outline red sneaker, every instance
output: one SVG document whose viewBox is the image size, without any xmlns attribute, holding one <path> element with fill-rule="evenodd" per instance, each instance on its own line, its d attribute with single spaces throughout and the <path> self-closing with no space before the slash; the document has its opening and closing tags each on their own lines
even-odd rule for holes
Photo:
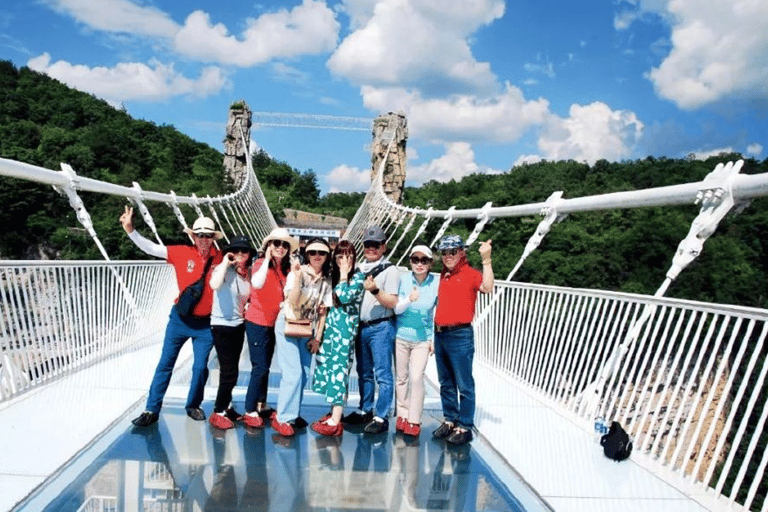
<svg viewBox="0 0 768 512">
<path fill-rule="evenodd" d="M 246 425 L 250 427 L 258 428 L 263 427 L 265 423 L 263 418 L 259 416 L 254 416 L 249 414 L 243 415 L 243 420 Z"/>
<path fill-rule="evenodd" d="M 271 425 L 274 430 L 282 436 L 289 437 L 293 436 L 295 432 L 293 427 L 288 423 L 280 423 L 277 419 L 276 413 L 272 415 Z"/>
<path fill-rule="evenodd" d="M 225 416 L 217 413 L 210 414 L 209 421 L 210 425 L 218 429 L 224 430 L 229 429 L 234 427 L 234 423 L 229 419 Z"/>
<path fill-rule="evenodd" d="M 416 437 L 420 436 L 420 424 L 417 424 L 406 422 L 403 430 L 403 434 Z"/>
<path fill-rule="evenodd" d="M 403 432 L 406 424 L 408 423 L 406 419 L 398 416 L 396 422 L 396 432 Z"/>
<path fill-rule="evenodd" d="M 314 431 L 322 435 L 327 436 L 341 436 L 343 433 L 343 425 L 340 423 L 336 425 L 330 425 L 324 421 L 318 421 L 313 423 L 311 427 Z"/>
</svg>

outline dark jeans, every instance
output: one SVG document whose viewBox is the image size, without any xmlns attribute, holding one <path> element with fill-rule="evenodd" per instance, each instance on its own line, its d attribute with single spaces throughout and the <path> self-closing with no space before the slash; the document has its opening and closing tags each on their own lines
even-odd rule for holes
<svg viewBox="0 0 768 512">
<path fill-rule="evenodd" d="M 440 393 L 443 411 L 446 420 L 471 429 L 474 425 L 475 401 L 475 385 L 472 373 L 474 350 L 474 332 L 472 326 L 445 332 L 436 332 L 434 345 L 436 366 L 440 385 Z"/>
<path fill-rule="evenodd" d="M 214 344 L 219 362 L 220 372 L 217 396 L 214 407 L 214 412 L 223 412 L 230 406 L 232 398 L 232 391 L 237 383 L 239 372 L 239 361 L 244 342 L 245 326 L 242 324 L 238 326 L 211 326 Z"/>
<path fill-rule="evenodd" d="M 275 348 L 275 332 L 274 327 L 262 326 L 246 320 L 245 326 L 252 368 L 245 400 L 245 412 L 255 412 L 258 402 L 265 403 L 267 399 L 269 372 Z"/>
<path fill-rule="evenodd" d="M 192 378 L 185 408 L 198 408 L 202 402 L 204 395 L 204 389 L 208 374 L 207 364 L 209 355 L 213 345 L 209 319 L 185 321 L 180 318 L 175 304 L 171 309 L 165 335 L 161 356 L 154 374 L 146 404 L 146 410 L 159 414 L 163 399 L 171 380 L 172 372 L 181 349 L 185 342 L 191 338 L 193 345 L 193 356 Z"/>
</svg>

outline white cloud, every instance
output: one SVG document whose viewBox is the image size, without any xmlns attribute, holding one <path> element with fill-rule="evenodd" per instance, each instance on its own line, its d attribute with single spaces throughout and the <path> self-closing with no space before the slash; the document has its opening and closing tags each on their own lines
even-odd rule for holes
<svg viewBox="0 0 768 512">
<path fill-rule="evenodd" d="M 202 61 L 217 62 L 246 67 L 266 62 L 274 59 L 326 53 L 331 51 L 335 48 L 338 36 L 339 26 L 335 13 L 323 2 L 311 0 L 304 0 L 302 4 L 290 10 L 281 9 L 247 21 L 247 27 L 240 38 L 231 35 L 224 24 L 212 24 L 209 15 L 202 11 L 195 11 L 188 16 L 183 27 L 176 35 L 174 41 L 175 48 L 179 53 Z"/>
<path fill-rule="evenodd" d="M 751 155 L 758 156 L 761 154 L 764 148 L 763 147 L 760 143 L 753 143 L 747 146 L 747 153 Z"/>
<path fill-rule="evenodd" d="M 376 88 L 365 85 L 362 89 L 364 106 L 374 111 L 403 111 L 407 115 L 410 134 L 426 140 L 441 141 L 478 141 L 502 143 L 515 141 L 528 129 L 543 122 L 547 116 L 549 104 L 543 99 L 529 101 L 524 98 L 521 91 L 508 83 L 503 93 L 485 98 L 468 95 L 456 95 L 446 98 L 431 99 L 425 98 L 417 91 L 411 91 L 399 88 Z"/>
<path fill-rule="evenodd" d="M 179 28 L 169 15 L 151 6 L 140 6 L 128 0 L 46 0 L 47 4 L 57 11 L 72 17 L 77 21 L 96 29 L 108 32 L 121 32 L 139 35 L 171 38 Z"/>
<path fill-rule="evenodd" d="M 734 152 L 732 147 L 725 147 L 716 149 L 695 151 L 692 153 L 697 160 L 705 160 L 711 157 L 717 156 L 724 153 L 726 154 Z"/>
<path fill-rule="evenodd" d="M 175 96 L 184 96 L 201 98 L 214 94 L 231 85 L 229 80 L 221 69 L 216 67 L 205 67 L 197 79 L 191 79 L 177 73 L 172 65 L 165 65 L 158 62 L 152 62 L 148 65 L 134 62 L 120 63 L 113 67 L 91 67 L 83 65 L 76 65 L 60 60 L 52 63 L 49 54 L 45 53 L 30 60 L 27 64 L 31 69 L 44 73 L 79 90 L 93 94 L 115 104 L 129 100 L 160 100 Z"/>
<path fill-rule="evenodd" d="M 539 137 L 538 146 L 546 160 L 567 160 L 584 161 L 591 164 L 600 159 L 616 161 L 631 155 L 633 147 L 642 134 L 644 125 L 632 111 L 614 111 L 600 101 L 584 106 L 575 104 L 571 106 L 568 118 L 563 119 L 553 115 L 548 118 Z"/>
<path fill-rule="evenodd" d="M 343 40 L 327 64 L 332 73 L 359 84 L 380 85 L 417 85 L 423 89 L 444 92 L 490 91 L 499 89 L 497 79 L 487 62 L 478 62 L 473 56 L 467 39 L 479 28 L 501 17 L 504 12 L 504 3 L 500 0 L 478 0 L 471 2 L 460 0 L 399 0 L 381 1 L 372 6 L 369 0 L 359 1 L 347 0 L 344 5 L 347 12 L 353 13 L 353 23 L 361 26 Z"/>
<path fill-rule="evenodd" d="M 426 164 L 407 168 L 408 184 L 420 184 L 432 180 L 446 182 L 453 179 L 458 181 L 467 175 L 475 173 L 496 174 L 502 172 L 488 167 L 478 165 L 475 161 L 475 154 L 470 144 L 463 142 L 445 144 L 445 154 Z"/>
<path fill-rule="evenodd" d="M 362 170 L 346 165 L 340 165 L 333 169 L 325 178 L 329 192 L 362 192 L 367 191 L 370 187 L 371 180 L 370 169 Z"/>
<path fill-rule="evenodd" d="M 532 164 L 537 163 L 542 161 L 544 159 L 539 155 L 521 155 L 512 165 L 513 168 L 524 164 Z"/>
<path fill-rule="evenodd" d="M 730 97 L 746 99 L 768 99 L 768 33 L 768 2 L 757 0 L 675 0 L 666 4 L 667 18 L 672 25 L 671 50 L 659 66 L 652 69 L 648 76 L 653 83 L 658 95 L 674 102 L 682 109 L 693 109 Z M 658 5 L 645 7 L 654 8 L 664 11 Z"/>
</svg>

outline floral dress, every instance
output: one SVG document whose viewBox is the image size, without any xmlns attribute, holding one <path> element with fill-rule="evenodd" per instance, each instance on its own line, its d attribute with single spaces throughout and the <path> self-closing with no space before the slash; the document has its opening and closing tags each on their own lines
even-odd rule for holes
<svg viewBox="0 0 768 512">
<path fill-rule="evenodd" d="M 363 283 L 366 275 L 358 271 L 346 282 L 341 282 L 335 287 L 334 292 L 339 305 L 331 308 L 328 313 L 323 334 L 323 342 L 317 355 L 313 382 L 313 390 L 325 396 L 326 402 L 335 405 L 344 405 L 347 397 L 348 379 L 350 364 L 350 355 L 354 340 L 358 332 L 360 304 L 364 290 Z"/>
</svg>

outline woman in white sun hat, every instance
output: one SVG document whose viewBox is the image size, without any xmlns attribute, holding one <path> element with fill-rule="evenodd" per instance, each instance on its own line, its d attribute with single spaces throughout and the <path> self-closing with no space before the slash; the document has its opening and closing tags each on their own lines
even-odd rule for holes
<svg viewBox="0 0 768 512">
<path fill-rule="evenodd" d="M 424 375 L 429 356 L 434 352 L 433 343 L 433 321 L 439 281 L 431 272 L 433 261 L 433 253 L 426 245 L 415 245 L 410 252 L 411 274 L 401 277 L 397 303 L 394 309 L 397 321 L 395 352 L 396 382 L 396 411 L 397 415 L 396 430 L 407 435 L 419 437 L 425 392 Z"/>
</svg>

